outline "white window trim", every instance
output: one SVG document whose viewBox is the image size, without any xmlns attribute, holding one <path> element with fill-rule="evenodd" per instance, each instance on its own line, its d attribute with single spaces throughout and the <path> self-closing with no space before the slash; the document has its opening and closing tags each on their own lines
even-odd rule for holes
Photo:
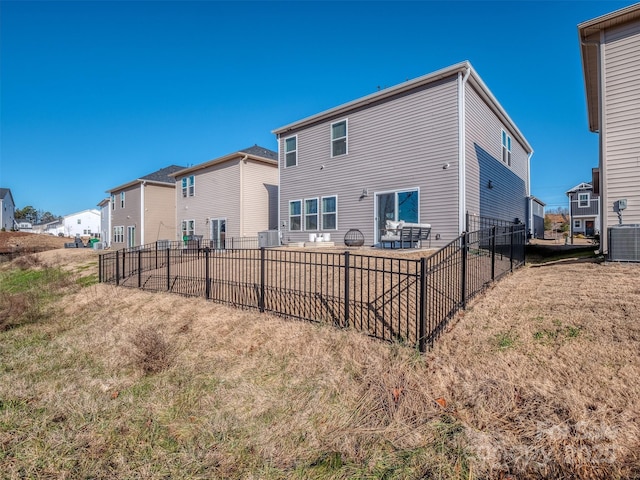
<svg viewBox="0 0 640 480">
<path fill-rule="evenodd" d="M 578 219 L 574 219 L 573 229 L 582 229 L 582 220 Z"/>
<path fill-rule="evenodd" d="M 512 165 L 512 152 L 511 145 L 513 142 L 512 138 L 509 134 L 505 129 L 501 129 L 501 161 L 510 168 Z M 504 156 L 504 152 L 505 148 L 507 152 L 507 159 L 505 162 Z"/>
<path fill-rule="evenodd" d="M 349 133 L 348 118 L 346 118 L 330 123 L 330 136 L 331 140 L 330 145 L 330 150 L 331 158 L 348 155 L 349 151 L 349 144 L 348 137 Z M 333 153 L 333 145 L 335 140 L 340 140 L 343 138 L 345 139 L 345 154 L 335 155 Z M 336 139 L 333 138 L 333 126 L 343 122 L 345 123 L 345 131 L 346 135 L 344 137 L 340 137 Z"/>
<path fill-rule="evenodd" d="M 305 198 L 303 202 L 303 230 L 308 231 L 315 232 L 320 231 L 320 201 L 318 197 L 311 197 L 309 198 Z M 317 229 L 306 229 L 306 219 L 308 215 L 310 217 L 315 215 L 316 219 L 316 223 Z M 316 201 L 316 213 L 306 214 L 306 202 L 314 200 Z"/>
<path fill-rule="evenodd" d="M 590 192 L 580 192 L 577 194 L 577 198 L 578 208 L 589 208 L 590 206 L 591 201 Z M 581 203 L 580 196 L 582 195 L 586 195 L 587 199 L 586 201 L 586 205 L 582 205 Z"/>
<path fill-rule="evenodd" d="M 323 231 L 338 231 L 338 195 L 328 195 L 326 196 L 322 196 L 321 198 L 319 207 L 321 219 L 320 229 Z M 326 198 L 335 198 L 335 212 L 328 212 L 335 215 L 335 228 L 331 229 L 325 228 L 324 223 L 324 217 L 325 213 L 323 207 L 323 200 Z"/>
<path fill-rule="evenodd" d="M 182 195 L 183 198 L 191 197 L 195 197 L 195 175 L 189 175 L 191 176 L 186 176 L 181 179 L 181 183 Z M 192 192 L 189 190 L 193 190 Z"/>
<path fill-rule="evenodd" d="M 114 226 L 113 229 L 113 242 L 116 243 L 124 243 L 124 226 Z M 120 239 L 120 241 L 117 240 Z"/>
<path fill-rule="evenodd" d="M 186 219 L 181 221 L 181 228 L 180 232 L 181 236 L 181 241 L 183 236 L 186 235 L 195 235 L 196 230 L 196 226 L 195 219 Z M 192 232 L 194 233 L 188 233 L 189 231 L 189 222 L 193 222 L 193 227 Z M 186 227 L 185 229 L 185 225 L 186 223 Z"/>
<path fill-rule="evenodd" d="M 120 195 L 120 204 L 122 209 L 126 208 L 125 207 L 125 192 L 121 192 Z"/>
<path fill-rule="evenodd" d="M 304 231 L 304 225 L 303 221 L 304 211 L 303 209 L 304 205 L 304 201 L 303 199 L 299 199 L 297 200 L 290 200 L 289 202 L 288 217 L 289 221 L 289 225 L 288 227 L 290 232 L 293 232 Z M 297 217 L 299 216 L 300 218 L 300 229 L 298 230 L 292 230 L 291 227 L 292 221 L 291 223 L 291 218 L 293 217 Z M 292 215 L 291 212 L 291 204 L 299 201 L 300 205 L 300 214 L 298 215 Z"/>
<path fill-rule="evenodd" d="M 298 135 L 295 135 L 284 138 L 284 167 L 286 168 L 293 167 L 298 165 L 297 161 L 298 157 Z M 291 152 L 287 152 L 287 140 L 292 139 L 290 138 L 295 138 L 295 145 L 296 149 Z M 289 153 L 295 153 L 295 163 L 291 165 L 287 165 L 287 154 Z"/>
<path fill-rule="evenodd" d="M 116 197 L 115 194 L 112 194 L 111 197 L 111 210 L 115 210 L 116 201 Z"/>
</svg>

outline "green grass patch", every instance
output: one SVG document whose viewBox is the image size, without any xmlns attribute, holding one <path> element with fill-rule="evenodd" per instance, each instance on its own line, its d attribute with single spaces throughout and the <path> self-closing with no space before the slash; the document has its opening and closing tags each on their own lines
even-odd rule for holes
<svg viewBox="0 0 640 480">
<path fill-rule="evenodd" d="M 502 332 L 494 336 L 494 340 L 495 346 L 500 350 L 506 350 L 514 347 L 518 339 L 518 335 L 513 332 L 509 331 L 510 332 Z"/>
</svg>

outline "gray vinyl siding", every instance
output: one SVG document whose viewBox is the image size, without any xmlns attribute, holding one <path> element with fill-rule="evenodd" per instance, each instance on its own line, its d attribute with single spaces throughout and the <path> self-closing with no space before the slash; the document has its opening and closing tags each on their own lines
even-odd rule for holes
<svg viewBox="0 0 640 480">
<path fill-rule="evenodd" d="M 465 123 L 466 199 L 466 208 L 470 214 L 513 221 L 517 218 L 523 222 L 527 221 L 528 181 L 528 155 L 526 150 L 483 100 L 468 82 L 465 86 Z M 511 145 L 512 159 L 510 167 L 502 161 L 502 132 L 503 128 L 511 137 Z M 493 188 L 487 188 L 490 180 Z"/>
<path fill-rule="evenodd" d="M 211 239 L 210 225 L 206 220 L 213 219 L 226 219 L 226 237 L 240 237 L 240 203 L 239 199 L 240 191 L 240 158 L 215 165 L 181 176 L 176 176 L 176 235 L 179 240 L 181 236 L 181 225 L 183 220 L 195 220 L 195 235 L 202 235 L 205 240 Z M 195 195 L 191 197 L 182 197 L 182 177 L 195 175 Z"/>
<path fill-rule="evenodd" d="M 605 227 L 618 224 L 618 216 L 614 208 L 615 201 L 627 198 L 627 209 L 622 212 L 623 224 L 640 224 L 640 78 L 637 73 L 640 69 L 640 21 L 606 31 L 603 49 L 604 75 L 603 86 L 604 90 L 603 103 L 604 114 L 603 131 L 604 164 L 603 175 L 603 207 Z"/>
<path fill-rule="evenodd" d="M 407 94 L 352 111 L 346 115 L 279 136 L 280 182 L 280 221 L 287 224 L 282 228 L 284 242 L 308 240 L 309 234 L 323 231 L 289 232 L 289 201 L 335 195 L 338 199 L 337 214 L 338 230 L 328 231 L 336 243 L 341 243 L 348 229 L 357 228 L 365 235 L 365 246 L 375 243 L 375 193 L 399 190 L 419 189 L 419 222 L 432 224 L 433 245 L 443 245 L 458 236 L 458 145 L 457 86 L 455 75 Z M 331 123 L 344 119 L 348 120 L 348 154 L 331 158 Z M 297 133 L 297 166 L 284 167 L 284 139 Z M 440 241 L 435 240 L 436 235 L 441 235 Z M 450 168 L 442 169 L 447 162 Z"/>
<path fill-rule="evenodd" d="M 141 205 L 140 184 L 136 184 L 127 188 L 111 192 L 115 197 L 115 208 L 111 212 L 112 216 L 111 227 L 111 235 L 113 241 L 113 228 L 117 226 L 124 226 L 124 243 L 114 243 L 114 248 L 121 248 L 127 244 L 128 240 L 128 231 L 127 227 L 131 226 L 135 226 L 135 237 L 134 241 L 136 246 L 141 244 Z M 125 207 L 121 208 L 120 194 L 123 190 L 125 193 Z"/>
</svg>

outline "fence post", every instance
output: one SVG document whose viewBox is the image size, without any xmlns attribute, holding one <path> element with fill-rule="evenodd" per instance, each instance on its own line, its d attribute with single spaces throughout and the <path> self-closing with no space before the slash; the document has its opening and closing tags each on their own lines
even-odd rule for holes
<svg viewBox="0 0 640 480">
<path fill-rule="evenodd" d="M 99 279 L 99 283 L 102 283 L 103 281 L 102 269 L 103 255 L 99 255 L 98 264 L 99 270 L 98 275 Z"/>
<path fill-rule="evenodd" d="M 156 243 L 155 254 L 155 268 L 157 271 L 158 267 L 158 243 L 156 240 L 155 245 Z"/>
<path fill-rule="evenodd" d="M 513 272 L 513 261 L 514 257 L 513 253 L 514 247 L 514 227 L 510 225 L 509 229 L 510 233 L 510 271 Z"/>
<path fill-rule="evenodd" d="M 462 244 L 462 254 L 461 277 L 462 275 L 461 284 L 461 292 L 462 300 L 461 304 L 463 309 L 466 309 L 467 293 L 467 251 L 468 235 L 470 235 L 466 232 L 461 236 Z"/>
<path fill-rule="evenodd" d="M 348 328 L 350 323 L 350 291 L 349 287 L 350 281 L 350 252 L 345 250 L 344 257 L 345 255 L 344 266 L 345 270 L 344 279 L 345 283 L 344 292 L 345 312 L 344 323 L 344 327 Z"/>
<path fill-rule="evenodd" d="M 126 265 L 125 263 L 126 249 L 123 249 L 122 252 L 122 272 L 123 280 L 126 276 Z"/>
<path fill-rule="evenodd" d="M 425 354 L 426 350 L 426 291 L 427 269 L 427 258 L 423 257 L 420 260 L 419 287 L 419 293 L 420 297 L 419 302 L 419 351 Z"/>
<path fill-rule="evenodd" d="M 166 257 L 167 271 L 167 291 L 170 291 L 170 249 L 167 249 Z"/>
<path fill-rule="evenodd" d="M 494 224 L 491 229 L 491 282 L 495 281 L 495 269 L 496 249 L 496 238 L 497 228 Z"/>
<path fill-rule="evenodd" d="M 210 276 L 209 257 L 210 259 L 209 252 L 209 248 L 205 249 L 205 279 L 206 283 L 205 288 L 205 296 L 207 300 L 210 298 Z"/>
<path fill-rule="evenodd" d="M 260 247 L 260 286 L 259 307 L 259 311 L 264 314 L 265 308 L 265 251 L 265 247 Z"/>
<path fill-rule="evenodd" d="M 116 251 L 115 271 L 116 277 L 116 286 L 120 285 L 119 284 L 120 268 L 119 256 L 119 252 L 117 249 Z"/>
<path fill-rule="evenodd" d="M 141 288 L 141 278 L 142 266 L 141 257 L 142 251 L 140 250 L 138 250 L 138 288 Z"/>
</svg>

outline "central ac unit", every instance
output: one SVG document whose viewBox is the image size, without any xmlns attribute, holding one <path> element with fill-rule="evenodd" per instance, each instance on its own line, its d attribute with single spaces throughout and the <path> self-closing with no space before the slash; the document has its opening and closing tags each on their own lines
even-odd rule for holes
<svg viewBox="0 0 640 480">
<path fill-rule="evenodd" d="M 265 247 L 275 247 L 280 246 L 280 234 L 278 230 L 269 230 L 267 231 L 258 232 L 258 245 L 260 248 Z"/>
<path fill-rule="evenodd" d="M 608 239 L 609 243 L 608 252 L 608 259 L 612 261 L 617 261 L 640 262 L 640 224 L 634 224 L 632 225 L 617 225 L 608 229 Z"/>
</svg>

